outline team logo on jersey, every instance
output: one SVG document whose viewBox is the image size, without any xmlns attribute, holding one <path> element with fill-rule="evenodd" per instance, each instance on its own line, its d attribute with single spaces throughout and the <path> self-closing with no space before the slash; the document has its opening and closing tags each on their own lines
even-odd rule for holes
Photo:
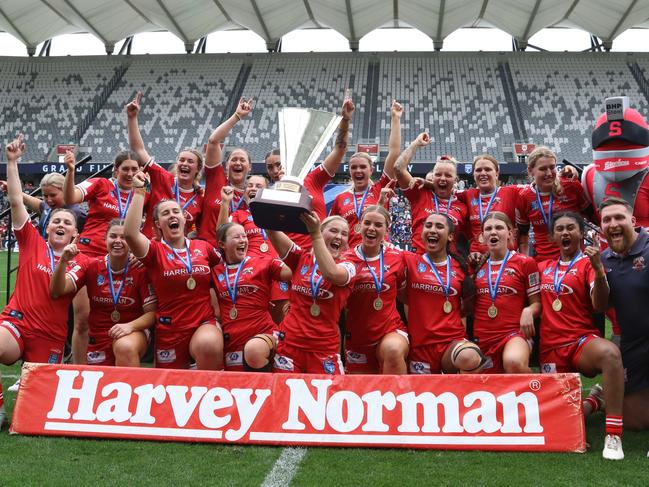
<svg viewBox="0 0 649 487">
<path fill-rule="evenodd" d="M 556 364 L 554 363 L 545 363 L 543 364 L 542 365 L 542 372 L 545 373 L 556 373 Z"/>
<path fill-rule="evenodd" d="M 134 282 L 132 276 L 127 276 L 125 279 L 125 285 L 130 285 L 132 286 Z"/>
<path fill-rule="evenodd" d="M 417 271 L 420 273 L 424 273 L 426 271 L 426 267 L 424 263 L 419 263 L 417 267 Z"/>
<path fill-rule="evenodd" d="M 166 254 L 167 260 L 172 261 L 174 260 L 174 257 L 172 253 L 168 253 Z"/>
<path fill-rule="evenodd" d="M 477 198 L 472 198 L 471 200 L 471 204 L 472 206 L 476 206 L 476 208 L 479 204 L 479 202 Z"/>
<path fill-rule="evenodd" d="M 331 374 L 331 375 L 335 373 L 335 365 L 333 361 L 331 360 L 327 360 L 323 361 L 323 368 L 326 374 Z"/>
<path fill-rule="evenodd" d="M 288 357 L 279 355 L 275 355 L 274 362 L 274 367 L 280 370 L 293 371 L 294 369 L 294 364 L 292 359 Z"/>
<path fill-rule="evenodd" d="M 225 277 L 225 275 L 223 274 L 218 274 L 217 277 L 218 281 L 220 282 L 224 281 Z"/>
<path fill-rule="evenodd" d="M 97 285 L 100 286 L 101 286 L 105 283 L 105 279 L 103 275 L 99 274 L 97 276 Z"/>
<path fill-rule="evenodd" d="M 535 211 L 539 209 L 539 206 L 537 201 L 532 201 L 530 205 L 531 209 L 531 210 Z"/>
<path fill-rule="evenodd" d="M 307 272 L 309 268 L 309 266 L 307 265 L 303 265 L 300 271 L 301 276 L 302 275 L 305 275 Z"/>
<path fill-rule="evenodd" d="M 62 353 L 61 350 L 53 349 L 55 350 L 50 350 L 50 352 L 48 358 L 47 363 L 52 364 L 57 364 L 61 362 L 61 357 Z"/>
<path fill-rule="evenodd" d="M 645 261 L 643 256 L 639 256 L 634 259 L 632 264 L 633 268 L 633 270 L 638 271 L 644 270 L 646 266 Z"/>
<path fill-rule="evenodd" d="M 415 361 L 411 361 L 410 364 L 410 372 L 414 374 L 421 374 L 430 373 L 430 364 L 426 363 L 427 362 Z"/>
<path fill-rule="evenodd" d="M 482 269 L 477 273 L 476 278 L 480 278 L 484 277 L 485 273 L 485 271 L 486 270 Z"/>
<path fill-rule="evenodd" d="M 194 249 L 193 254 L 194 252 L 194 256 L 203 256 L 203 252 L 199 249 Z"/>
<path fill-rule="evenodd" d="M 553 271 L 553 267 L 551 266 L 547 267 L 543 272 L 544 277 L 546 275 L 547 275 Z"/>
<path fill-rule="evenodd" d="M 344 205 L 348 205 L 350 203 L 350 199 L 349 198 L 345 198 L 343 202 Z"/>
<path fill-rule="evenodd" d="M 157 360 L 158 363 L 171 363 L 175 361 L 176 359 L 176 353 L 175 349 L 171 349 L 169 350 L 156 350 Z"/>
<path fill-rule="evenodd" d="M 252 215 L 248 215 L 247 217 L 247 221 L 253 221 L 253 219 Z"/>
<path fill-rule="evenodd" d="M 91 352 L 87 352 L 87 360 L 88 364 L 94 364 L 103 363 L 106 359 L 106 355 L 104 351 L 89 351 Z"/>
<path fill-rule="evenodd" d="M 243 365 L 243 354 L 239 352 L 231 352 L 226 354 L 225 359 L 226 365 L 231 367 L 234 366 L 239 366 Z"/>
<path fill-rule="evenodd" d="M 282 281 L 280 281 L 279 284 L 279 288 L 282 292 L 286 292 L 289 290 L 289 286 L 288 282 Z"/>
</svg>

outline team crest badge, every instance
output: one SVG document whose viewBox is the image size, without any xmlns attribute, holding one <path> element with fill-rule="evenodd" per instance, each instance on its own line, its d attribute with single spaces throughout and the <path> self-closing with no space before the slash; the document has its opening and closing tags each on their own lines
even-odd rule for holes
<svg viewBox="0 0 649 487">
<path fill-rule="evenodd" d="M 286 292 L 289 290 L 289 285 L 288 283 L 284 281 L 280 281 L 279 283 L 279 287 L 281 291 Z"/>
<path fill-rule="evenodd" d="M 484 277 L 485 273 L 485 271 L 486 270 L 482 269 L 477 273 L 476 277 L 479 278 L 480 278 Z"/>
<path fill-rule="evenodd" d="M 219 282 L 222 282 L 223 281 L 225 277 L 224 278 L 224 274 L 218 274 L 217 278 Z"/>
<path fill-rule="evenodd" d="M 644 270 L 646 266 L 645 261 L 643 256 L 639 256 L 634 259 L 632 264 L 633 270 L 638 271 Z"/>
<path fill-rule="evenodd" d="M 104 276 L 100 274 L 98 274 L 97 277 L 97 284 L 98 286 L 102 286 L 104 284 L 105 280 Z"/>
<path fill-rule="evenodd" d="M 349 198 L 345 198 L 343 203 L 344 205 L 348 205 L 350 201 L 350 199 Z"/>
<path fill-rule="evenodd" d="M 426 271 L 426 267 L 425 264 L 421 263 L 419 263 L 417 269 L 419 273 L 422 273 Z"/>
<path fill-rule="evenodd" d="M 543 272 L 543 275 L 548 275 L 551 271 L 552 273 L 553 269 L 552 266 L 547 267 Z"/>
<path fill-rule="evenodd" d="M 253 221 L 253 219 L 252 215 L 248 215 L 247 217 L 247 221 Z"/>
<path fill-rule="evenodd" d="M 323 363 L 323 368 L 325 372 L 326 373 L 331 375 L 334 374 L 335 370 L 335 365 L 333 361 L 331 360 L 325 360 Z"/>
<path fill-rule="evenodd" d="M 172 261 L 174 260 L 174 258 L 173 254 L 169 253 L 166 254 L 167 260 Z"/>
<path fill-rule="evenodd" d="M 308 270 L 308 266 L 307 265 L 303 265 L 300 271 L 301 276 L 306 274 Z"/>
</svg>

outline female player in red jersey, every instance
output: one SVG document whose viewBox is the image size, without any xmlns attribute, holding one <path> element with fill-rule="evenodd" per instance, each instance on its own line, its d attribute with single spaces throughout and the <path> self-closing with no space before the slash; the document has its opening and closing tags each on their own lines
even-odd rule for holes
<svg viewBox="0 0 649 487">
<path fill-rule="evenodd" d="M 291 270 L 282 261 L 265 254 L 249 255 L 248 250 L 248 240 L 244 226 L 230 222 L 219 227 L 218 234 L 219 246 L 225 261 L 212 268 L 212 282 L 215 287 L 220 309 L 224 336 L 224 358 L 226 370 L 268 372 L 272 371 L 272 361 L 276 345 L 276 339 L 273 335 L 275 325 L 268 311 L 268 307 L 273 281 L 290 281 L 292 276 Z"/>
<path fill-rule="evenodd" d="M 18 160 L 25 151 L 24 139 L 21 134 L 6 146 L 8 197 L 11 209 L 12 227 L 20 247 L 18 271 L 15 289 L 7 305 L 0 316 L 0 363 L 10 365 L 21 358 L 25 361 L 47 363 L 61 363 L 67 332 L 68 308 L 72 300 L 72 296 L 56 300 L 49 298 L 49 283 L 57 262 L 64 248 L 77 234 L 75 214 L 67 209 L 52 210 L 47 227 L 47 241 L 43 239 L 31 221 L 24 204 L 18 168 Z M 68 262 L 68 271 L 75 272 L 87 257 L 79 255 L 78 259 Z M 0 384 L 0 427 L 6 420 L 2 396 L 2 389 Z"/>
<path fill-rule="evenodd" d="M 341 344 L 338 321 L 351 291 L 356 271 L 354 264 L 341 257 L 347 248 L 349 229 L 346 221 L 338 215 L 326 218 L 321 224 L 316 213 L 312 212 L 301 215 L 312 242 L 312 250 L 303 250 L 282 232 L 268 231 L 269 238 L 279 255 L 293 272 L 290 297 L 290 309 L 280 327 L 279 340 L 273 368 L 275 372 L 294 373 L 311 373 L 340 374 L 344 373 L 339 353 Z"/>
<path fill-rule="evenodd" d="M 499 163 L 493 156 L 486 154 L 475 156 L 473 163 L 473 176 L 477 187 L 458 192 L 457 196 L 460 201 L 466 205 L 468 212 L 468 221 L 465 232 L 470 241 L 470 253 L 471 261 L 475 263 L 488 248 L 483 232 L 483 223 L 490 212 L 497 211 L 504 213 L 511 222 L 515 221 L 519 190 L 519 186 L 499 186 Z M 512 229 L 508 246 L 510 250 L 518 249 L 517 237 Z"/>
<path fill-rule="evenodd" d="M 430 143 L 430 135 L 424 132 L 420 134 L 400 156 L 395 164 L 394 171 L 398 182 L 411 206 L 412 222 L 412 244 L 416 253 L 423 253 L 427 244 L 421 240 L 424 223 L 428 215 L 432 213 L 443 213 L 453 222 L 455 230 L 454 238 L 450 240 L 455 250 L 460 239 L 467 217 L 467 207 L 454 194 L 454 185 L 457 180 L 457 161 L 447 155 L 437 160 L 432 170 L 425 178 L 429 181 L 422 185 L 409 173 L 407 166 L 415 154 L 418 148 L 424 147 Z M 385 168 L 389 175 L 389 168 Z"/>
<path fill-rule="evenodd" d="M 381 198 L 381 190 L 389 185 L 391 178 L 385 170 L 376 184 L 371 181 L 371 176 L 374 170 L 374 163 L 369 155 L 364 152 L 357 152 L 349 158 L 349 172 L 352 182 L 351 187 L 336 196 L 329 213 L 331 215 L 340 215 L 347 221 L 350 229 L 349 244 L 350 248 L 354 247 L 362 241 L 361 231 L 361 215 L 367 207 L 378 204 Z M 393 101 L 391 109 L 391 129 L 389 141 L 389 151 L 383 167 L 392 167 L 400 151 L 400 118 L 404 110 L 399 103 Z"/>
<path fill-rule="evenodd" d="M 80 287 L 87 286 L 91 309 L 89 317 L 89 328 L 82 331 L 86 347 L 76 351 L 75 363 L 95 365 L 112 365 L 138 367 L 147 347 L 150 327 L 155 324 L 156 298 L 143 267 L 134 267 L 129 264 L 130 250 L 124 239 L 124 220 L 115 219 L 109 223 L 106 235 L 106 240 L 108 253 L 102 258 L 89 260 L 73 272 L 66 273 L 67 263 L 78 255 L 79 250 L 75 242 L 66 246 L 57 265 L 50 284 L 50 293 L 53 298 L 75 293 Z"/>
<path fill-rule="evenodd" d="M 556 170 L 556 154 L 546 147 L 536 147 L 530 155 L 527 162 L 528 174 L 532 179 L 532 183 L 520 189 L 516 217 L 516 221 L 520 236 L 519 248 L 522 253 L 529 254 L 527 236 L 531 225 L 534 232 L 535 241 L 534 248 L 536 261 L 541 262 L 548 259 L 556 259 L 559 255 L 559 245 L 551 239 L 550 225 L 553 219 L 553 215 L 561 211 L 568 211 L 581 212 L 589 206 L 579 179 L 574 179 L 567 172 L 561 173 L 563 177 L 559 179 Z"/>
<path fill-rule="evenodd" d="M 221 146 L 236 124 L 248 116 L 253 108 L 253 100 L 242 97 L 234 114 L 217 127 L 209 137 L 206 150 L 205 165 L 205 197 L 203 203 L 203 213 L 198 237 L 211 243 L 216 247 L 218 243 L 216 237 L 221 206 L 221 191 L 224 186 L 230 186 L 235 189 L 228 204 L 228 214 L 247 208 L 246 202 L 243 197 L 246 186 L 246 181 L 252 167 L 250 156 L 245 149 L 236 147 L 230 150 L 226 163 L 227 168 L 223 168 Z"/>
<path fill-rule="evenodd" d="M 200 152 L 191 148 L 185 148 L 178 153 L 174 166 L 173 173 L 166 170 L 155 162 L 146 149 L 140 131 L 138 123 L 138 117 L 141 107 L 142 94 L 138 91 L 135 97 L 126 107 L 129 145 L 132 151 L 136 153 L 144 165 L 144 171 L 150 175 L 151 190 L 150 199 L 146 206 L 147 210 L 144 230 L 144 234 L 150 238 L 156 236 L 153 220 L 153 209 L 158 202 L 164 199 L 173 199 L 181 206 L 186 220 L 185 229 L 187 235 L 194 236 L 200 224 L 203 201 L 203 191 L 199 183 L 201 170 L 203 165 L 203 158 Z"/>
<path fill-rule="evenodd" d="M 468 341 L 463 318 L 472 312 L 473 292 L 473 283 L 465 267 L 449 251 L 454 234 L 453 221 L 444 213 L 432 213 L 424 220 L 421 238 L 425 245 L 423 254 L 407 253 L 405 257 L 407 279 L 405 290 L 405 295 L 408 306 L 408 328 L 411 345 L 409 360 L 409 370 L 411 374 L 450 373 L 473 373 L 478 371 L 485 361 L 478 345 Z"/>
<path fill-rule="evenodd" d="M 487 246 L 488 252 L 479 262 L 475 279 L 476 295 L 473 329 L 475 339 L 488 360 L 483 369 L 486 373 L 530 373 L 529 358 L 533 337 L 535 333 L 534 320 L 541 312 L 539 273 L 536 262 L 530 257 L 508 249 L 508 244 L 512 238 L 512 223 L 507 215 L 498 211 L 491 211 L 483 220 L 483 240 Z"/>
<path fill-rule="evenodd" d="M 162 200 L 156 206 L 153 214 L 154 222 L 162 240 L 149 240 L 140 230 L 144 200 L 146 175 L 140 171 L 135 177 L 135 193 L 125 221 L 124 236 L 133 254 L 143 263 L 158 298 L 158 308 L 156 316 L 156 334 L 155 357 L 156 368 L 188 368 L 193 357 L 199 370 L 217 370 L 222 369 L 223 336 L 210 302 L 211 268 L 221 262 L 221 257 L 209 243 L 201 240 L 191 240 L 185 237 L 184 227 L 185 219 L 181 206 L 174 200 Z"/>
<path fill-rule="evenodd" d="M 579 372 L 591 378 L 602 372 L 604 384 L 603 393 L 606 406 L 606 438 L 603 456 L 607 459 L 622 459 L 623 455 L 621 444 L 624 389 L 624 370 L 619 348 L 610 341 L 602 338 L 599 330 L 593 325 L 592 312 L 602 312 L 607 309 L 609 290 L 597 240 L 593 244 L 581 250 L 585 227 L 583 219 L 575 212 L 562 212 L 554 215 L 551 225 L 553 240 L 559 245 L 560 257 L 541 262 L 541 300 L 543 308 L 540 330 L 540 355 L 541 371 L 545 373 Z M 600 391 L 594 387 L 591 393 L 584 402 L 584 413 L 589 414 L 600 407 Z"/>
<path fill-rule="evenodd" d="M 407 331 L 396 308 L 397 292 L 403 286 L 405 277 L 403 252 L 384 243 L 390 224 L 390 216 L 383 206 L 374 205 L 366 208 L 361 217 L 361 231 L 362 243 L 350 249 L 343 258 L 356 266 L 356 275 L 350 296 L 347 301 L 346 332 L 345 346 L 346 356 L 346 370 L 351 373 L 407 374 L 406 361 L 409 349 Z"/>
<path fill-rule="evenodd" d="M 101 178 L 91 178 L 75 186 L 74 182 L 75 166 L 74 155 L 69 151 L 65 156 L 64 161 L 67 167 L 64 189 L 65 202 L 68 206 L 86 201 L 89 209 L 84 229 L 77 242 L 78 249 L 91 259 L 105 256 L 106 246 L 106 229 L 109 222 L 115 218 L 124 218 L 132 200 L 133 177 L 140 169 L 140 161 L 137 155 L 129 151 L 122 151 L 116 155 L 113 165 L 113 179 Z M 86 288 L 81 288 L 74 299 L 74 330 L 72 340 L 72 349 L 75 359 L 86 360 L 84 351 L 86 346 L 84 330 L 88 330 L 88 316 L 90 311 L 87 292 Z"/>
</svg>

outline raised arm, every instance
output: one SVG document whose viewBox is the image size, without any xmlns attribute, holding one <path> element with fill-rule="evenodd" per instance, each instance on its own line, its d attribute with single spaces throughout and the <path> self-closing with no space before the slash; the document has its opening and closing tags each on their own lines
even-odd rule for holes
<svg viewBox="0 0 649 487">
<path fill-rule="evenodd" d="M 133 254 L 138 258 L 144 257 L 147 253 L 149 248 L 149 241 L 147 237 L 141 233 L 140 229 L 142 221 L 144 201 L 146 192 L 145 187 L 147 176 L 144 172 L 140 171 L 134 176 L 133 185 L 133 196 L 126 215 L 124 227 L 124 236 Z"/>
<path fill-rule="evenodd" d="M 601 261 L 599 238 L 596 236 L 592 238 L 593 244 L 594 245 L 588 246 L 584 249 L 584 253 L 590 260 L 591 265 L 595 273 L 595 279 L 592 291 L 591 292 L 591 301 L 595 312 L 604 312 L 608 309 L 609 293 L 610 291 L 606 276 L 605 270 Z"/>
<path fill-rule="evenodd" d="M 323 165 L 328 174 L 334 175 L 337 171 L 344 158 L 347 151 L 349 139 L 349 124 L 355 110 L 355 106 L 350 98 L 346 98 L 344 101 L 341 112 L 342 118 L 339 125 L 334 147 L 332 151 L 326 158 Z"/>
<path fill-rule="evenodd" d="M 217 230 L 222 225 L 228 222 L 230 214 L 230 205 L 233 199 L 234 193 L 234 188 L 230 186 L 224 186 L 221 190 L 221 203 L 218 217 L 216 227 Z"/>
<path fill-rule="evenodd" d="M 348 283 L 350 279 L 348 270 L 343 266 L 336 263 L 333 257 L 327 248 L 320 229 L 321 223 L 316 213 L 312 211 L 308 213 L 303 213 L 300 217 L 307 227 L 311 238 L 313 251 L 321 273 L 326 280 L 335 285 L 342 286 Z"/>
<path fill-rule="evenodd" d="M 407 168 L 408 165 L 414 156 L 418 148 L 426 146 L 430 143 L 430 137 L 427 132 L 423 132 L 400 154 L 396 161 L 394 168 L 395 175 L 400 187 L 404 189 L 409 187 L 413 178 L 412 177 Z"/>
<path fill-rule="evenodd" d="M 83 194 L 81 190 L 75 186 L 75 162 L 74 153 L 71 151 L 67 151 L 64 157 L 64 162 L 67 169 L 64 184 L 64 200 L 67 205 L 77 204 L 83 202 Z"/>
<path fill-rule="evenodd" d="M 236 110 L 234 114 L 227 119 L 213 131 L 208 140 L 205 158 L 205 167 L 214 167 L 221 163 L 222 155 L 221 144 L 230 133 L 234 126 L 240 121 L 249 115 L 253 108 L 253 100 L 241 97 Z"/>
<path fill-rule="evenodd" d="M 391 107 L 391 125 L 388 145 L 389 151 L 384 163 L 384 168 L 383 172 L 393 180 L 395 177 L 394 167 L 401 150 L 401 119 L 403 112 L 403 107 L 397 101 L 393 101 Z"/>
<path fill-rule="evenodd" d="M 23 194 L 18 169 L 18 160 L 24 153 L 26 149 L 23 134 L 19 134 L 18 137 L 8 144 L 5 149 L 7 164 L 7 194 L 11 209 L 12 224 L 14 228 L 21 228 L 29 218 L 28 213 L 23 202 Z"/>
<path fill-rule="evenodd" d="M 67 264 L 80 252 L 76 244 L 76 236 L 75 240 L 71 243 L 65 246 L 61 257 L 56 265 L 53 275 L 50 281 L 49 289 L 51 297 L 55 299 L 61 296 L 72 293 L 76 291 L 76 287 L 71 278 L 68 277 L 66 273 Z"/>
<path fill-rule="evenodd" d="M 128 138 L 130 149 L 138 155 L 143 164 L 146 164 L 150 160 L 150 156 L 146 150 L 144 142 L 139 128 L 138 117 L 141 106 L 142 93 L 139 90 L 132 101 L 126 105 L 125 110 L 127 114 L 127 118 Z"/>
</svg>

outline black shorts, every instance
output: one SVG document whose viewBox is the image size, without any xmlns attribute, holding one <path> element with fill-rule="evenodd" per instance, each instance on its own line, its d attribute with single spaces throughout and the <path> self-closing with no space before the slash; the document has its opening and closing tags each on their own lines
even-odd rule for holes
<svg viewBox="0 0 649 487">
<path fill-rule="evenodd" d="M 625 372 L 625 394 L 629 394 L 649 388 L 649 337 L 643 337 L 625 341 L 623 336 L 621 345 L 621 349 L 623 364 Z"/>
</svg>

